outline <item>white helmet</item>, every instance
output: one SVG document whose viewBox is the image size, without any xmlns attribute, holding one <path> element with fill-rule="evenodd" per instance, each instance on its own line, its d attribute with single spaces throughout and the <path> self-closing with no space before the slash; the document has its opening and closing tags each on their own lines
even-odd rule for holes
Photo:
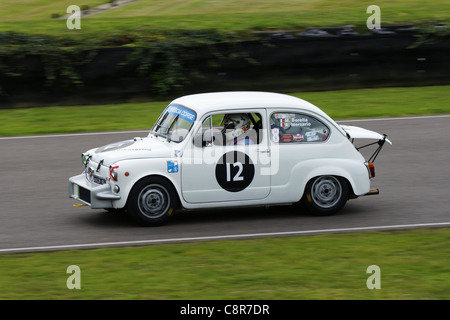
<svg viewBox="0 0 450 320">
<path fill-rule="evenodd" d="M 228 141 L 229 140 L 236 138 L 243 134 L 248 130 L 249 130 L 251 125 L 251 121 L 249 117 L 245 114 L 226 114 L 221 122 L 225 125 L 223 131 Z"/>
</svg>

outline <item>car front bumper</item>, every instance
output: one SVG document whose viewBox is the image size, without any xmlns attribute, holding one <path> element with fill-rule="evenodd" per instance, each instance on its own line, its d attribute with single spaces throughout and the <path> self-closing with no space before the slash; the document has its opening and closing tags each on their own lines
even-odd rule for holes
<svg viewBox="0 0 450 320">
<path fill-rule="evenodd" d="M 88 205 L 94 209 L 106 209 L 113 208 L 113 200 L 119 200 L 121 197 L 111 191 L 111 187 L 109 183 L 99 185 L 88 182 L 84 173 L 80 174 L 81 175 L 74 176 L 69 179 L 69 183 L 68 187 L 69 197 Z"/>
</svg>

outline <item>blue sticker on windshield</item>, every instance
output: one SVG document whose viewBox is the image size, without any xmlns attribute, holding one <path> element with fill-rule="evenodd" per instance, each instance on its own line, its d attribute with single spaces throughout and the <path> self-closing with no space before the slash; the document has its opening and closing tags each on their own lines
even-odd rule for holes
<svg viewBox="0 0 450 320">
<path fill-rule="evenodd" d="M 195 112 L 189 109 L 185 108 L 181 106 L 175 105 L 169 105 L 167 108 L 167 112 L 170 114 L 174 115 L 178 115 L 181 118 L 191 123 L 193 123 L 195 120 L 196 116 Z"/>
</svg>

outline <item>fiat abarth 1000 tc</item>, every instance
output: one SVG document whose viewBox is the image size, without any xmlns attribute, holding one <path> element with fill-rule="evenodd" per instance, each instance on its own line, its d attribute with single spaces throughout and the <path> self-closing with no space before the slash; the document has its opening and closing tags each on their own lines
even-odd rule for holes
<svg viewBox="0 0 450 320">
<path fill-rule="evenodd" d="M 339 125 L 319 108 L 299 98 L 282 94 L 262 92 L 220 92 L 188 95 L 172 101 L 164 110 L 147 136 L 114 143 L 87 151 L 82 154 L 83 173 L 69 178 L 69 196 L 94 209 L 121 210 L 128 211 L 136 221 L 143 225 L 157 225 L 166 221 L 176 209 L 187 209 L 288 204 L 302 203 L 309 212 L 316 215 L 331 215 L 340 210 L 349 199 L 364 195 L 378 194 L 378 189 L 370 189 L 370 180 L 375 174 L 373 162 L 386 141 L 390 142 L 384 135 L 357 127 Z M 353 143 L 357 138 L 374 139 L 371 144 L 378 148 L 367 161 Z"/>
</svg>

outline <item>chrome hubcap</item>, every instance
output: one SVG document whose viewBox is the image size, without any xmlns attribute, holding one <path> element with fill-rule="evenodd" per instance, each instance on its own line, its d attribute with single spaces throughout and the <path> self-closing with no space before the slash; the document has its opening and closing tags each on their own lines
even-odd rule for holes
<svg viewBox="0 0 450 320">
<path fill-rule="evenodd" d="M 164 215 L 168 211 L 170 203 L 170 197 L 168 191 L 163 187 L 159 185 L 149 185 L 140 192 L 138 199 L 138 204 L 139 208 L 143 215 L 149 218 L 158 218 Z"/>
<path fill-rule="evenodd" d="M 311 192 L 311 196 L 315 204 L 323 208 L 330 208 L 336 205 L 339 201 L 341 197 L 342 193 L 342 188 L 341 184 L 337 178 L 330 176 L 325 176 L 319 178 L 315 180 L 312 186 Z"/>
</svg>

